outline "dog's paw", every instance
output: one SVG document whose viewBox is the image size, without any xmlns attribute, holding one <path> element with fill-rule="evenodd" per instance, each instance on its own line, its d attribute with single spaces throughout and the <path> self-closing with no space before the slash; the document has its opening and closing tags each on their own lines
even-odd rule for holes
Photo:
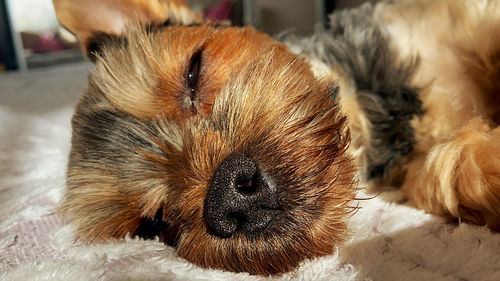
<svg viewBox="0 0 500 281">
<path fill-rule="evenodd" d="M 408 171 L 403 188 L 410 199 L 420 208 L 437 215 L 455 218 L 481 225 L 487 225 L 494 230 L 500 230 L 500 128 L 492 129 L 482 118 L 475 118 L 448 139 L 430 149 L 428 153 L 420 156 L 410 162 Z"/>
</svg>

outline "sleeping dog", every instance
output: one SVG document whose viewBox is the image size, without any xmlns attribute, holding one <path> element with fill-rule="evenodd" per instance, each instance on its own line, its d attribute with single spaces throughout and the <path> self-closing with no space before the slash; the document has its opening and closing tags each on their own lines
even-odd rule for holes
<svg viewBox="0 0 500 281">
<path fill-rule="evenodd" d="M 204 21 L 181 0 L 53 0 L 60 23 L 76 35 L 95 66 L 89 76 L 88 87 L 77 106 L 72 122 L 73 131 L 66 193 L 61 209 L 63 215 L 75 228 L 77 240 L 93 243 L 124 237 L 128 233 L 146 238 L 158 237 L 167 244 L 174 246 L 181 257 L 200 266 L 264 275 L 277 274 L 292 270 L 303 260 L 329 254 L 348 237 L 347 218 L 355 210 L 358 182 L 366 182 L 372 187 L 392 185 L 402 188 L 412 204 L 430 213 L 500 229 L 500 87 L 500 4 L 493 0 L 430 0 L 384 2 L 331 14 L 329 27 L 306 38 L 286 37 L 283 44 L 250 27 L 238 28 Z"/>
</svg>

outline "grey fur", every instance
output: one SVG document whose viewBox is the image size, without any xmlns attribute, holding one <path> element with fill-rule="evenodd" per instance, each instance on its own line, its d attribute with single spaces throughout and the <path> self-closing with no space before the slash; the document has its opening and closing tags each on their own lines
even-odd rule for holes
<svg viewBox="0 0 500 281">
<path fill-rule="evenodd" d="M 320 60 L 330 68 L 340 70 L 347 75 L 354 87 L 358 102 L 372 125 L 370 149 L 366 153 L 367 160 L 365 173 L 366 179 L 375 179 L 384 177 L 397 162 L 411 151 L 415 143 L 414 130 L 410 124 L 411 119 L 423 113 L 422 105 L 418 97 L 418 89 L 411 86 L 409 82 L 418 64 L 418 58 L 402 63 L 398 62 L 398 53 L 391 49 L 389 37 L 381 25 L 374 17 L 374 7 L 368 3 L 358 8 L 336 12 L 330 16 L 330 26 L 326 30 L 318 28 L 313 36 L 300 40 L 291 37 L 285 38 L 285 43 L 291 45 L 293 51 L 302 53 L 310 58 Z"/>
</svg>

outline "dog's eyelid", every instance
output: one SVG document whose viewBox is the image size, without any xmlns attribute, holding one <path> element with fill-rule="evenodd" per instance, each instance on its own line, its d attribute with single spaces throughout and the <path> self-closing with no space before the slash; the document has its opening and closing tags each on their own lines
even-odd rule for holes
<svg viewBox="0 0 500 281">
<path fill-rule="evenodd" d="M 187 72 L 186 83 L 189 90 L 193 93 L 196 91 L 197 86 L 199 78 L 202 60 L 202 54 L 203 48 L 201 48 L 195 52 L 190 60 L 189 67 Z"/>
</svg>

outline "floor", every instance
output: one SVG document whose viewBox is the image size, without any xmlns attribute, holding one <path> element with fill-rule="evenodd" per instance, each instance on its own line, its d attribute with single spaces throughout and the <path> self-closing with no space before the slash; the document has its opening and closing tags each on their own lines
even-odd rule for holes
<svg viewBox="0 0 500 281">
<path fill-rule="evenodd" d="M 87 77 L 88 73 L 91 68 L 91 64 L 86 62 L 79 62 L 64 65 L 37 69 L 23 73 L 13 72 L 9 72 L 0 74 L 0 106 L 7 107 L 16 112 L 30 114 L 40 114 L 49 113 L 61 107 L 69 105 L 74 105 L 85 88 L 87 83 Z"/>
</svg>

